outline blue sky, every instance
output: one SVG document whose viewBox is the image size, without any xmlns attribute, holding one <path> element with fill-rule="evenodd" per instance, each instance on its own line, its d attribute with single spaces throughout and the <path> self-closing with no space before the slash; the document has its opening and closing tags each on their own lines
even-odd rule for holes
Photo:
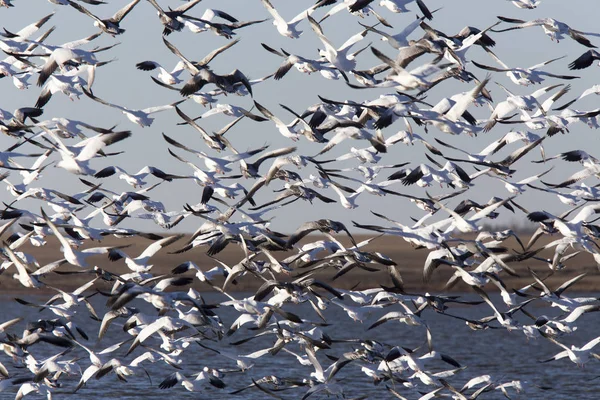
<svg viewBox="0 0 600 400">
<path fill-rule="evenodd" d="M 98 69 L 93 89 L 97 96 L 111 102 L 137 109 L 179 101 L 180 95 L 157 86 L 150 79 L 151 73 L 136 70 L 135 63 L 153 59 L 171 69 L 178 60 L 163 44 L 161 38 L 162 27 L 152 6 L 143 0 L 123 22 L 125 34 L 115 38 L 104 35 L 85 49 L 121 42 L 118 46 L 99 55 L 100 60 L 116 59 L 113 63 Z M 106 127 L 118 124 L 118 129 L 131 129 L 134 136 L 112 148 L 126 152 L 109 160 L 94 160 L 93 166 L 99 170 L 113 161 L 131 173 L 148 164 L 172 173 L 187 174 L 192 170 L 170 157 L 161 131 L 190 147 L 206 150 L 197 132 L 188 127 L 174 125 L 181 120 L 172 110 L 158 114 L 152 127 L 143 129 L 131 123 L 119 111 L 105 107 L 85 97 L 73 102 L 57 93 L 46 107 L 42 118 L 67 117 Z M 521 10 L 504 0 L 425 0 L 431 10 L 441 7 L 429 24 L 449 34 L 456 33 L 466 25 L 484 28 L 497 21 L 497 15 L 528 20 L 545 17 L 553 17 L 581 31 L 593 32 L 598 27 L 589 2 L 545 0 L 536 10 Z M 498 44 L 493 50 L 508 66 L 528 66 L 556 57 L 567 56 L 547 67 L 550 72 L 582 76 L 579 80 L 571 81 L 572 89 L 558 104 L 576 97 L 585 89 L 599 82 L 597 65 L 581 71 L 569 71 L 566 65 L 588 49 L 568 38 L 558 43 L 551 42 L 539 26 L 528 29 L 492 34 Z M 296 40 L 280 36 L 270 21 L 239 30 L 240 43 L 211 62 L 212 70 L 224 74 L 238 67 L 252 79 L 270 74 L 279 67 L 281 60 L 263 49 L 261 43 L 316 59 L 320 42 L 306 20 L 300 24 L 304 34 Z M 368 100 L 390 91 L 381 89 L 352 90 L 341 81 L 328 81 L 317 74 L 309 76 L 292 69 L 281 81 L 269 80 L 255 87 L 254 98 L 285 121 L 291 121 L 291 115 L 277 105 L 283 103 L 299 112 L 319 101 L 317 95 L 335 99 Z M 350 220 L 365 222 L 372 220 L 369 210 L 378 210 L 405 223 L 410 223 L 409 216 L 418 218 L 423 214 L 407 200 L 388 196 L 384 199 L 362 193 L 357 210 L 347 211 L 338 203 L 327 205 L 299 202 L 273 214 L 272 228 L 290 232 L 307 219 L 332 218 L 350 225 Z M 46 42 L 56 44 L 84 37 L 97 31 L 91 20 L 71 7 L 59 6 L 40 0 L 14 0 L 15 8 L 0 10 L 1 26 L 13 32 L 55 10 L 56 14 L 45 27 L 56 25 L 56 30 Z M 240 151 L 269 143 L 271 149 L 293 145 L 290 141 L 282 137 L 270 122 L 259 123 L 244 120 L 226 135 Z M 168 210 L 181 209 L 184 203 L 198 204 L 203 188 L 187 180 L 162 185 L 151 193 L 152 197 L 163 202 Z M 228 41 L 209 32 L 194 34 L 186 30 L 168 37 L 190 59 L 199 59 Z M 206 8 L 219 8 L 242 20 L 270 18 L 259 0 L 229 1 L 203 0 L 189 14 L 199 17 Z M 591 152 L 598 147 L 597 133 L 578 123 L 566 136 L 558 135 L 545 141 L 547 155 L 580 147 Z M 464 135 L 451 137 L 432 127 L 427 135 L 421 127 L 415 131 L 431 141 L 436 137 L 469 151 L 479 151 L 492 141 L 506 133 L 512 127 L 498 126 L 489 133 L 473 138 Z M 336 45 L 361 29 L 358 21 L 369 24 L 377 22 L 373 16 L 360 20 L 344 11 L 324 21 L 321 27 Z M 19 91 L 8 78 L 0 80 L 1 108 L 11 111 L 18 107 L 34 105 L 40 90 L 32 77 L 29 90 Z M 38 183 L 71 193 L 83 189 L 77 178 L 58 168 L 48 168 Z M 410 148 L 398 143 L 383 158 L 382 163 L 427 162 L 420 144 Z M 468 197 L 484 203 L 493 195 L 504 197 L 509 195 L 498 180 L 484 177 L 468 192 Z M 530 190 L 518 199 L 525 207 L 537 208 L 542 199 L 545 209 L 558 213 L 565 209 L 555 196 L 542 196 Z M 473 83 L 446 82 L 428 94 L 427 100 L 435 104 L 440 98 L 472 89 Z M 411 14 L 393 14 L 375 4 L 377 9 L 397 30 L 401 29 L 415 18 L 416 6 L 413 2 Z M 274 5 L 286 20 L 314 2 L 273 0 Z M 539 158 L 539 151 L 517 164 L 520 170 L 513 179 L 518 180 L 546 169 L 543 165 L 530 166 L 530 160 Z M 327 159 L 344 154 L 352 146 L 365 148 L 366 142 L 346 141 L 321 157 Z M 578 169 L 578 165 L 566 166 L 562 162 L 548 176 L 547 181 L 558 181 Z M 126 1 L 111 1 L 109 5 L 87 7 L 99 16 L 110 16 Z M 535 88 L 514 86 L 504 74 L 494 74 L 492 81 L 497 81 L 519 94 L 531 93 Z M 218 116 L 198 122 L 208 131 L 216 131 L 232 120 Z M 396 51 L 370 33 L 360 45 L 370 43 L 391 57 Z M 368 50 L 358 57 L 358 69 L 368 68 L 380 62 Z M 229 95 L 220 101 L 248 108 L 252 106 L 252 98 Z M 496 65 L 482 49 L 474 48 L 468 54 L 468 58 L 490 65 Z M 316 154 L 323 145 L 303 141 L 299 142 L 299 153 L 309 155 Z M 117 191 L 130 190 L 129 186 L 114 177 L 104 180 L 104 187 Z M 190 100 L 180 107 L 191 117 L 207 110 Z M 590 97 L 576 104 L 578 109 L 587 110 L 597 108 L 597 98 Z M 501 89 L 492 82 L 488 86 L 496 103 L 505 98 Z M 151 222 L 127 221 L 128 226 L 149 230 L 157 230 Z M 177 228 L 182 231 L 194 230 L 200 221 L 190 218 Z M 422 188 L 407 188 L 397 185 L 391 189 L 413 194 L 425 195 Z M 400 122 L 384 130 L 386 138 L 404 128 Z M 259 195 L 257 201 L 262 202 L 272 197 L 271 186 Z M 472 109 L 478 118 L 487 118 L 492 111 Z M 40 203 L 30 200 L 25 204 L 32 210 L 39 210 Z M 486 73 L 471 65 L 467 68 L 481 78 Z M 435 187 L 428 189 L 433 194 L 448 192 L 450 189 Z M 181 1 L 160 1 L 163 6 L 177 7 Z M 523 215 L 505 217 L 504 222 L 523 220 Z M 498 160 L 515 149 L 516 144 L 498 154 Z M 13 140 L 2 136 L 2 148 L 8 147 Z M 7 192 L 1 191 L 2 201 L 12 200 Z M 337 198 L 331 189 L 322 192 L 327 196 Z M 419 38 L 423 33 L 418 29 L 410 38 Z M 381 172 L 380 180 L 394 171 Z M 196 161 L 188 154 L 176 151 L 190 160 Z M 593 43 L 600 44 L 600 38 L 590 37 Z M 320 18 L 324 11 L 316 10 L 315 16 Z M 449 155 L 462 158 L 460 154 L 448 151 Z M 298 171 L 304 176 L 313 170 Z M 249 188 L 253 181 L 241 182 Z M 550 79 L 547 84 L 564 82 Z"/>
</svg>

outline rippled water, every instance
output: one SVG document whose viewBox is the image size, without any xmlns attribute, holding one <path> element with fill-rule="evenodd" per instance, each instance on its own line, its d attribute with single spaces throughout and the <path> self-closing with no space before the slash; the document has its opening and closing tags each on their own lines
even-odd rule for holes
<svg viewBox="0 0 600 400">
<path fill-rule="evenodd" d="M 511 397 L 530 399 L 600 399 L 600 379 L 593 379 L 600 374 L 597 361 L 592 359 L 584 368 L 579 368 L 567 359 L 541 364 L 539 360 L 549 358 L 563 349 L 543 338 L 528 341 L 522 333 L 500 329 L 473 331 L 465 326 L 464 322 L 426 310 L 422 316 L 428 323 L 432 331 L 434 349 L 449 355 L 468 368 L 447 380 L 454 386 L 460 388 L 468 379 L 485 373 L 502 382 L 519 379 L 540 386 L 552 387 L 549 391 L 534 387 L 519 396 L 510 391 Z M 180 398 L 221 398 L 262 399 L 268 397 L 254 387 L 235 396 L 228 393 L 251 383 L 251 378 L 258 379 L 267 375 L 300 379 L 309 375 L 314 368 L 300 365 L 293 356 L 281 351 L 277 356 L 266 355 L 256 360 L 255 365 L 244 374 L 232 372 L 225 375 L 224 380 L 227 386 L 223 391 L 207 385 L 203 393 L 190 393 L 180 385 L 168 390 L 160 390 L 157 384 L 176 369 L 164 363 L 145 364 L 152 381 L 143 373 L 129 378 L 127 383 L 121 383 L 113 373 L 99 380 L 93 379 L 75 395 L 71 394 L 78 382 L 79 375 L 60 379 L 64 386 L 53 391 L 53 398 L 103 399 L 108 398 L 158 398 L 162 396 L 176 396 Z M 324 313 L 330 326 L 322 328 L 333 340 L 367 338 L 412 349 L 423 344 L 425 333 L 423 327 L 412 327 L 393 321 L 371 330 L 366 330 L 376 319 L 392 309 L 388 308 L 376 312 L 362 324 L 353 322 L 339 307 L 331 305 Z M 372 379 L 361 372 L 359 361 L 344 367 L 336 377 L 340 379 L 347 397 L 388 398 L 393 397 L 384 388 L 385 383 L 375 386 Z M 193 346 L 185 352 L 183 366 L 186 373 L 198 372 L 205 366 L 216 368 L 236 368 L 235 362 L 198 346 Z M 85 345 L 98 350 L 116 342 L 126 339 L 128 335 L 121 330 L 123 320 L 115 322 L 102 342 L 97 344 L 94 338 L 98 331 L 99 323 L 88 318 L 82 307 L 76 320 L 86 331 L 91 339 Z M 576 333 L 559 339 L 567 345 L 575 344 L 580 346 L 600 334 L 600 313 L 590 313 L 580 318 Z M 53 318 L 49 311 L 41 312 L 18 304 L 9 297 L 4 296 L 0 298 L 2 321 L 26 314 L 26 319 Z M 272 346 L 275 340 L 272 334 L 231 348 L 241 355 Z M 469 318 L 479 318 L 490 314 L 487 304 L 474 307 L 455 307 L 449 312 Z M 30 347 L 31 352 L 38 359 L 54 354 L 54 348 L 45 344 Z M 351 343 L 336 344 L 329 350 L 318 352 L 337 356 L 358 346 Z M 237 317 L 237 313 L 222 307 L 218 312 L 227 327 Z M 534 315 L 556 315 L 558 311 L 533 305 L 527 309 Z M 307 390 L 301 388 L 277 393 L 287 399 L 301 398 Z M 243 328 L 232 336 L 224 339 L 227 343 L 251 336 L 254 332 Z M 289 307 L 289 310 L 304 317 L 317 318 L 313 310 Z M 85 369 L 89 364 L 89 358 L 81 349 L 75 348 L 72 353 L 83 358 L 80 363 Z M 11 361 L 3 354 L 0 359 L 14 375 L 26 374 L 11 367 Z M 102 297 L 96 295 L 92 300 L 99 315 L 104 310 Z M 420 398 L 418 393 L 397 387 L 398 391 L 409 399 Z M 480 398 L 491 399 L 505 398 L 499 390 L 485 394 Z M 205 296 L 206 303 L 215 303 L 225 300 L 220 296 L 209 294 Z M 109 357 L 123 357 L 128 344 Z M 519 314 L 516 318 L 523 324 L 532 324 L 526 316 Z M 324 368 L 331 362 L 319 355 Z M 11 398 L 10 392 L 0 393 L 0 398 Z M 137 349 L 130 357 L 141 354 L 145 349 Z M 423 385 L 418 388 L 427 393 L 430 389 Z M 290 345 L 291 350 L 300 351 L 297 345 Z M 136 300 L 136 305 L 143 309 L 143 303 Z M 493 302 L 500 304 L 499 300 L 492 295 Z M 20 333 L 21 325 L 12 331 Z M 244 294 L 236 294 L 237 299 Z M 145 312 L 153 312 L 146 307 Z"/>
</svg>

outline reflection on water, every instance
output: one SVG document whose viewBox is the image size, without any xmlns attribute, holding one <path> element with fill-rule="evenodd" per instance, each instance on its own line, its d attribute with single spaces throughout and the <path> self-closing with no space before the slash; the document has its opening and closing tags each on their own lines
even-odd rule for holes
<svg viewBox="0 0 600 400">
<path fill-rule="evenodd" d="M 460 388 L 470 378 L 486 373 L 498 381 L 505 382 L 518 379 L 539 386 L 553 388 L 543 391 L 534 386 L 519 397 L 529 399 L 596 399 L 600 389 L 600 379 L 593 379 L 600 374 L 597 361 L 592 359 L 584 368 L 579 368 L 567 359 L 541 364 L 538 360 L 547 359 L 562 350 L 544 338 L 529 340 L 520 332 L 497 329 L 474 331 L 466 327 L 464 321 L 443 316 L 427 309 L 422 316 L 428 323 L 432 332 L 434 349 L 449 355 L 467 368 L 448 380 L 451 385 Z M 221 398 L 263 399 L 269 396 L 255 388 L 247 390 L 236 396 L 228 394 L 251 383 L 251 378 L 257 379 L 269 375 L 298 379 L 307 378 L 314 367 L 300 365 L 294 356 L 281 351 L 276 356 L 266 355 L 255 360 L 255 365 L 245 373 L 227 372 L 223 379 L 227 386 L 223 391 L 207 385 L 202 394 L 189 392 L 180 385 L 162 391 L 157 385 L 176 369 L 162 362 L 144 364 L 151 379 L 142 372 L 129 378 L 127 383 L 120 382 L 112 373 L 99 380 L 93 379 L 75 395 L 71 395 L 80 377 L 76 375 L 60 379 L 64 386 L 53 391 L 53 398 L 103 399 L 108 398 L 156 398 L 163 396 Z M 393 308 L 377 310 L 363 324 L 354 322 L 338 307 L 331 305 L 324 313 L 329 325 L 321 328 L 334 340 L 369 339 L 413 349 L 422 345 L 425 335 L 423 327 L 410 327 L 393 320 L 371 330 L 366 329 L 378 318 Z M 361 371 L 360 362 L 354 362 L 342 369 L 336 378 L 340 379 L 347 397 L 390 398 L 391 394 L 383 387 L 386 383 L 375 386 L 372 380 Z M 182 372 L 188 374 L 199 372 L 206 366 L 213 368 L 236 369 L 235 362 L 196 345 L 183 352 Z M 127 338 L 122 329 L 123 320 L 115 322 L 101 342 L 96 342 L 99 323 L 89 318 L 84 309 L 80 308 L 75 322 L 83 327 L 90 337 L 89 341 L 81 341 L 87 346 L 97 350 Z M 600 313 L 589 313 L 580 319 L 575 334 L 559 339 L 567 345 L 575 344 L 580 346 L 600 334 Z M 2 306 L 2 321 L 28 314 L 27 319 L 54 318 L 48 310 L 37 314 L 36 310 L 20 305 L 7 296 L 0 298 Z M 272 346 L 276 339 L 273 335 L 266 335 L 240 345 L 230 348 L 243 355 Z M 330 350 L 320 350 L 318 354 L 324 368 L 331 363 L 323 354 L 338 356 L 360 346 L 351 342 L 334 344 Z M 480 318 L 489 314 L 489 307 L 482 305 L 475 307 L 454 307 L 449 312 L 469 318 Z M 38 361 L 56 352 L 53 347 L 42 344 L 29 348 Z M 227 328 L 239 314 L 223 306 L 218 312 Z M 223 339 L 227 344 L 251 336 L 255 333 L 244 327 L 233 335 Z M 278 392 L 279 396 L 289 399 L 301 398 L 307 389 L 301 388 Z M 306 318 L 317 320 L 315 313 L 304 306 L 288 309 Z M 557 315 L 558 311 L 538 307 L 534 304 L 528 310 L 535 315 Z M 82 357 L 80 364 L 83 369 L 90 365 L 88 355 L 77 347 L 72 352 L 73 357 Z M 12 368 L 10 359 L 2 354 L 0 361 L 6 365 L 14 376 L 24 375 L 29 372 Z M 397 391 L 410 399 L 419 397 L 418 393 L 397 386 Z M 226 299 L 216 294 L 205 294 L 206 303 L 217 303 Z M 97 296 L 91 299 L 99 314 L 104 311 L 103 299 Z M 483 394 L 482 399 L 505 398 L 500 391 Z M 135 306 L 148 313 L 156 313 L 141 301 L 134 301 Z M 109 357 L 124 358 L 129 343 Z M 532 324 L 531 319 L 519 313 L 516 318 L 523 324 Z M 295 352 L 302 353 L 298 345 L 294 342 L 285 347 Z M 147 350 L 140 346 L 127 360 L 132 359 Z M 158 348 L 161 341 L 153 338 L 146 342 Z M 424 394 L 431 389 L 422 384 L 419 388 Z M 20 332 L 23 325 L 11 328 L 13 332 Z M 0 398 L 11 398 L 8 392 L 2 392 Z M 493 297 L 495 304 L 502 303 Z M 240 299 L 244 294 L 235 294 Z"/>
</svg>

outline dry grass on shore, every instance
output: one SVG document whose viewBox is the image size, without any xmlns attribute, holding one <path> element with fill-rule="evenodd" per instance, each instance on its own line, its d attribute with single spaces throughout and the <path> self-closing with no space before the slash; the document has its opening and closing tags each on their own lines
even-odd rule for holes
<svg viewBox="0 0 600 400">
<path fill-rule="evenodd" d="M 430 282 L 425 283 L 422 276 L 423 266 L 428 253 L 426 249 L 416 250 L 401 238 L 389 236 L 382 236 L 371 242 L 364 250 L 371 251 L 378 251 L 392 258 L 398 265 L 407 292 L 438 292 L 444 289 L 445 284 L 453 272 L 450 267 L 442 266 L 435 271 Z M 169 274 L 170 270 L 184 261 L 192 261 L 207 270 L 218 264 L 205 254 L 207 247 L 202 247 L 178 254 L 169 254 L 182 247 L 187 238 L 183 238 L 155 255 L 151 260 L 153 264 L 152 273 L 157 274 Z M 600 287 L 600 275 L 592 257 L 585 252 L 570 260 L 566 269 L 553 274 L 547 281 L 550 287 L 556 287 L 565 281 L 583 272 L 589 274 L 570 290 L 585 291 L 592 291 Z M 346 289 L 355 287 L 360 289 L 391 285 L 391 281 L 384 267 L 378 272 L 370 272 L 355 268 L 337 280 L 333 286 Z M 520 277 L 502 275 L 508 288 L 519 288 L 532 282 L 528 267 L 545 276 L 551 271 L 544 262 L 532 259 L 524 262 L 511 264 Z M 61 257 L 58 242 L 53 238 L 48 238 L 48 244 L 42 247 L 24 246 L 21 250 L 34 256 L 42 266 Z M 43 279 L 45 283 L 67 289 L 77 287 L 90 279 L 90 274 L 61 275 L 57 274 L 49 274 Z M 120 239 L 108 236 L 102 243 L 103 246 L 129 245 L 124 251 L 134 256 L 139 254 L 152 242 L 143 238 Z M 88 259 L 90 267 L 96 265 L 109 271 L 120 274 L 130 272 L 122 260 L 112 263 L 104 256 L 95 256 Z M 0 278 L 0 292 L 23 292 L 24 288 L 12 278 L 13 271 L 10 267 Z M 216 257 L 228 265 L 233 265 L 241 260 L 244 256 L 239 246 L 229 246 Z M 246 276 L 229 289 L 235 291 L 247 291 L 255 289 L 263 283 L 253 276 Z M 315 274 L 315 277 L 329 283 L 336 271 L 331 269 Z M 200 291 L 213 289 L 198 281 L 191 286 Z M 61 271 L 78 271 L 78 268 L 65 264 L 58 269 Z M 510 249 L 519 249 L 515 240 L 509 240 L 504 243 Z M 459 283 L 451 289 L 455 291 L 464 291 L 469 289 L 463 284 Z M 553 257 L 553 248 L 540 253 L 540 257 Z M 347 237 L 339 237 L 343 244 L 349 244 Z M 547 243 L 548 239 L 535 244 L 540 246 Z M 368 236 L 356 236 L 358 242 Z M 317 237 L 311 236 L 307 240 L 317 240 Z M 521 238 L 525 242 L 530 238 L 525 236 Z M 489 285 L 490 290 L 495 290 L 494 285 Z M 290 278 L 280 277 L 284 280 Z"/>
</svg>

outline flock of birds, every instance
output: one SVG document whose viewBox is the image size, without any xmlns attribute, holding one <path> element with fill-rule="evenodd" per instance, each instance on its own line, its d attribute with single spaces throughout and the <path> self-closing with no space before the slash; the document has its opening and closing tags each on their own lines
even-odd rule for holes
<svg viewBox="0 0 600 400">
<path fill-rule="evenodd" d="M 423 0 L 319 0 L 293 17 L 279 15 L 277 1 L 255 0 L 251 6 L 264 8 L 265 19 L 241 22 L 233 2 L 229 10 L 201 9 L 201 0 L 188 0 L 172 8 L 161 0 L 134 0 L 119 9 L 101 0 L 52 0 L 58 13 L 68 13 L 97 27 L 94 34 L 62 44 L 52 43 L 51 13 L 15 32 L 0 32 L 0 72 L 6 94 L 11 80 L 16 88 L 40 93 L 35 104 L 10 112 L 0 109 L 0 130 L 10 143 L 0 154 L 0 179 L 10 193 L 0 214 L 2 244 L 0 273 L 14 278 L 14 285 L 54 294 L 46 301 L 17 298 L 19 304 L 41 310 L 0 324 L 0 391 L 48 396 L 67 387 L 82 394 L 113 374 L 124 382 L 156 363 L 164 373 L 158 387 L 202 392 L 211 390 L 223 397 L 255 390 L 274 398 L 306 398 L 321 395 L 349 398 L 342 375 L 349 369 L 360 369 L 373 384 L 371 397 L 473 399 L 501 393 L 508 397 L 543 389 L 527 382 L 472 374 L 460 361 L 461 356 L 437 347 L 426 317 L 432 313 L 464 321 L 466 330 L 505 329 L 528 338 L 552 342 L 559 352 L 545 363 L 567 358 L 581 368 L 594 357 L 600 337 L 575 347 L 563 342 L 589 314 L 600 310 L 597 297 L 569 297 L 567 289 L 587 276 L 582 272 L 553 290 L 545 279 L 579 265 L 572 258 L 588 252 L 600 266 L 598 211 L 600 160 L 582 149 L 547 155 L 543 145 L 585 125 L 597 130 L 600 109 L 577 110 L 577 101 L 600 91 L 597 84 L 567 102 L 573 74 L 600 59 L 593 41 L 597 34 L 582 32 L 552 18 L 524 20 L 499 16 L 490 26 L 466 27 L 456 34 L 436 30 L 436 20 L 444 17 L 445 9 L 430 10 Z M 139 61 L 136 69 L 152 72 L 152 82 L 179 101 L 144 109 L 127 108 L 93 82 L 111 60 L 114 43 L 100 47 L 94 44 L 108 35 L 126 42 L 128 27 L 141 7 L 154 7 L 159 19 L 145 22 L 163 30 L 162 44 L 173 54 L 169 59 Z M 273 74 L 250 80 L 242 63 L 229 70 L 213 70 L 210 62 L 228 52 L 253 25 L 273 23 L 272 34 L 298 40 L 312 35 L 322 44 L 318 59 L 263 44 L 259 63 L 273 65 Z M 470 302 L 457 296 L 406 292 L 402 279 L 400 261 L 366 248 L 384 234 L 428 252 L 422 278 L 428 282 L 442 269 L 454 272 L 446 287 L 463 281 L 478 299 Z M 570 63 L 567 75 L 547 72 L 562 56 L 528 67 L 507 65 L 492 49 L 508 30 L 537 34 L 537 26 L 553 41 L 575 40 L 584 52 Z M 286 79 L 293 69 L 355 89 L 360 100 L 325 99 L 299 113 L 282 104 L 283 112 L 259 101 L 263 81 Z M 177 114 L 189 132 L 183 140 L 162 133 L 168 152 L 188 173 L 172 173 L 154 162 L 133 173 L 118 165 L 120 141 L 142 140 L 152 126 L 157 112 Z M 307 219 L 291 235 L 270 229 L 271 218 L 285 219 L 297 200 L 355 209 L 368 195 L 396 197 L 402 222 L 374 210 L 375 222 L 352 221 L 353 227 L 333 219 Z M 120 129 L 44 114 L 44 107 L 56 96 L 120 110 L 131 124 Z M 245 150 L 229 140 L 239 120 L 251 120 L 257 132 L 273 129 L 294 144 L 274 150 L 265 145 Z M 212 270 L 189 259 L 166 274 L 155 274 L 152 258 L 158 251 L 182 252 L 203 247 L 216 265 Z M 181 200 L 181 210 L 168 210 L 151 190 L 177 182 L 201 185 L 201 202 Z M 220 36 L 222 45 L 198 61 L 176 47 L 176 38 L 189 32 Z M 514 231 L 483 229 L 502 212 L 540 224 L 527 244 Z M 387 273 L 386 280 L 377 288 L 344 290 L 334 287 L 337 279 L 354 271 Z M 384 324 L 423 339 L 417 349 L 370 339 L 367 332 Z M 519 198 L 527 190 L 544 199 L 555 195 L 570 209 L 559 215 L 523 207 Z M 355 322 L 369 324 L 364 338 L 346 338 L 325 315 L 327 309 L 337 309 Z M 253 376 L 252 367 L 276 357 L 299 363 L 304 375 L 287 375 L 285 368 L 264 377 Z M 516 289 L 502 281 L 535 258 L 550 267 L 544 273 L 528 271 L 532 284 Z M 356 33 L 340 45 L 330 40 L 338 12 L 356 15 Z M 43 247 L 51 235 L 61 244 L 55 261 L 42 266 L 32 254 L 21 251 L 25 243 Z M 421 149 L 427 160 L 420 164 L 396 163 L 385 153 L 402 144 Z M 468 198 L 471 188 L 484 179 L 506 187 L 506 196 L 476 201 Z M 149 246 L 138 256 L 125 246 L 101 246 L 106 236 L 144 238 Z M 450 143 L 451 135 L 490 137 L 491 143 L 476 154 Z M 89 276 L 88 282 L 73 291 L 45 283 L 49 276 Z M 52 188 L 54 168 L 63 169 L 81 191 L 67 194 Z M 553 184 L 543 177 L 563 163 L 581 163 L 581 170 Z M 460 83 L 465 91 L 438 100 L 428 97 L 431 88 Z M 184 220 L 198 220 L 193 236 L 163 234 Z M 272 345 L 241 356 L 234 347 L 260 337 Z M 227 247 L 239 247 L 244 255 L 235 266 L 219 261 L 219 253 Z M 218 114 L 232 118 L 223 129 L 211 133 L 202 127 L 206 119 Z M 233 290 L 243 278 L 259 282 L 260 289 L 246 298 Z M 206 354 L 202 371 L 190 371 L 183 355 Z M 190 286 L 197 281 L 223 299 L 212 304 Z M 152 220 L 155 233 L 125 228 L 132 219 Z M 539 0 L 512 0 L 523 13 L 540 6 Z M 465 307 L 487 310 L 488 317 L 473 320 L 464 316 Z M 204 112 L 196 118 L 183 111 L 182 105 L 193 102 Z M 0 0 L 0 7 L 25 7 L 25 0 Z M 230 361 L 230 368 L 213 368 L 210 360 L 221 357 Z M 316 154 L 300 151 L 306 140 L 321 146 Z M 107 296 L 102 310 L 89 301 L 92 296 Z M 358 242 L 350 231 L 372 232 L 373 236 Z M 378 62 L 367 69 L 358 69 L 371 53 Z M 409 194 L 403 188 L 413 185 L 424 188 L 420 195 Z M 109 189 L 123 181 L 133 188 L 122 192 Z M 500 291 L 502 303 L 490 300 L 489 289 Z M 221 316 L 224 309 L 237 313 L 232 323 Z M 492 82 L 505 73 L 512 87 Z M 561 309 L 559 316 L 548 317 L 545 306 Z M 545 169 L 529 177 L 531 161 Z M 84 325 L 75 323 L 76 314 L 94 320 Z M 555 239 L 541 246 L 537 240 L 553 233 Z M 444 188 L 442 194 L 430 196 L 431 186 Z M 93 256 L 104 256 L 101 266 L 88 261 Z M 543 250 L 555 252 L 548 260 L 540 255 Z M 479 47 L 476 61 L 468 52 Z M 514 237 L 517 249 L 504 243 Z M 343 147 L 347 153 L 329 157 Z M 14 329 L 26 323 L 22 334 Z M 122 338 L 107 344 L 107 337 Z M 379 87 L 385 94 L 371 95 Z"/>
</svg>

